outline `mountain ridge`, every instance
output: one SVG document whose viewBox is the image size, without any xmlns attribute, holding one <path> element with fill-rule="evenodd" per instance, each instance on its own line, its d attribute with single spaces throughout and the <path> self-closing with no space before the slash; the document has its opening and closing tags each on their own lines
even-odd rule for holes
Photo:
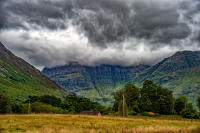
<svg viewBox="0 0 200 133">
<path fill-rule="evenodd" d="M 164 59 L 160 62 L 152 66 L 139 65 L 144 67 L 141 69 L 137 69 L 137 66 L 130 67 L 126 67 L 117 65 L 107 65 L 108 66 L 113 66 L 113 68 L 109 67 L 105 67 L 106 65 L 102 65 L 90 67 L 86 67 L 82 65 L 78 65 L 78 67 L 74 67 L 73 65 L 66 65 L 58 67 L 50 68 L 44 68 L 42 72 L 49 76 L 49 77 L 53 79 L 59 84 L 64 87 L 69 87 L 73 91 L 73 87 L 79 86 L 78 90 L 74 90 L 79 94 L 91 98 L 95 101 L 99 101 L 102 97 L 101 103 L 106 102 L 104 101 L 112 102 L 112 96 L 115 91 L 123 87 L 127 83 L 132 83 L 138 85 L 136 86 L 141 86 L 144 80 L 149 79 L 174 91 L 174 96 L 186 95 L 190 101 L 195 102 L 193 97 L 197 97 L 198 94 L 200 94 L 200 88 L 197 86 L 200 86 L 200 51 L 179 51 L 174 54 Z M 89 82 L 88 86 L 93 84 L 92 88 L 84 90 L 87 85 L 81 86 L 83 84 L 74 84 L 71 82 L 81 80 L 90 79 L 92 76 L 92 80 Z M 98 96 L 102 89 L 107 91 L 107 93 L 102 93 L 102 95 Z M 121 71 L 115 71 L 113 72 L 108 70 L 117 70 L 117 68 Z M 110 94 L 108 97 L 106 96 L 109 92 Z M 95 96 L 99 98 L 100 99 L 95 99 Z M 93 93 L 95 89 L 97 93 Z M 105 73 L 111 73 L 107 75 Z M 125 76 L 124 80 L 122 77 Z M 66 81 L 68 84 L 65 85 Z"/>
<path fill-rule="evenodd" d="M 30 95 L 43 95 L 47 94 L 54 95 L 54 94 L 59 97 L 63 97 L 71 93 L 67 90 L 56 84 L 55 82 L 28 63 L 21 58 L 16 56 L 10 51 L 0 42 L 0 90 L 6 92 L 11 98 L 11 100 L 22 101 L 28 97 Z"/>
</svg>

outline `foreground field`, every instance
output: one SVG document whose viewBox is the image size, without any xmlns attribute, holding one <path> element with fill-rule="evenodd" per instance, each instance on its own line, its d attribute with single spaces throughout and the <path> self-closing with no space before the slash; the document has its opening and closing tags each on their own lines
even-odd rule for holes
<svg viewBox="0 0 200 133">
<path fill-rule="evenodd" d="M 37 115 L 34 114 L 30 115 L 0 115 L 0 133 L 7 133 L 11 132 L 15 133 L 15 132 L 19 133 L 23 132 L 30 133 L 178 133 L 176 132 L 183 133 L 200 133 L 200 121 L 180 120 L 169 120 L 149 118 L 129 118 L 111 117 L 107 117 L 100 116 L 102 117 L 90 116 L 68 115 L 57 115 L 43 114 Z"/>
</svg>

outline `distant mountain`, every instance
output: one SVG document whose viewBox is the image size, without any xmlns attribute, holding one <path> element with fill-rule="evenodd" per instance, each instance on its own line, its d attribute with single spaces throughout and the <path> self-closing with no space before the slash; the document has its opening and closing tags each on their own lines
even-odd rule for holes
<svg viewBox="0 0 200 133">
<path fill-rule="evenodd" d="M 145 79 L 151 79 L 155 82 L 172 90 L 173 90 L 175 96 L 186 95 L 190 101 L 190 102 L 195 103 L 198 95 L 200 95 L 200 51 L 181 51 L 183 52 L 178 52 L 172 56 L 165 59 L 159 63 L 153 66 L 140 65 L 138 66 L 127 67 L 111 65 L 102 65 L 94 67 L 84 66 L 80 65 L 76 63 L 72 63 L 68 65 L 58 67 L 50 68 L 44 68 L 43 72 L 62 86 L 71 90 L 81 95 L 92 99 L 92 100 L 100 102 L 108 105 L 113 102 L 113 95 L 117 90 L 122 88 L 126 83 L 133 83 L 140 87 Z"/>
<path fill-rule="evenodd" d="M 177 52 L 177 53 L 170 57 L 165 59 L 159 63 L 145 70 L 139 74 L 137 76 L 134 80 L 134 82 L 140 84 L 146 79 L 151 79 L 155 82 L 172 90 L 173 90 L 175 96 L 179 96 L 183 95 L 187 96 L 191 103 L 196 103 L 196 99 L 199 94 L 200 96 L 200 51 L 180 51 L 182 52 Z"/>
<path fill-rule="evenodd" d="M 64 89 L 58 85 L 53 81 L 38 70 L 26 62 L 22 59 L 18 57 L 17 57 L 7 49 L 4 46 L 0 41 L 0 90 L 7 93 L 8 96 L 10 96 L 11 100 L 19 101 L 23 101 L 24 100 L 30 95 L 35 95 L 33 96 L 49 94 L 50 95 L 55 95 L 59 97 L 63 97 L 70 93 L 70 92 L 65 89 Z"/>
<path fill-rule="evenodd" d="M 77 63 L 71 63 L 68 65 L 63 66 L 59 67 L 49 68 L 44 68 L 43 73 L 44 73 L 54 80 L 59 84 L 65 88 L 67 88 L 80 95 L 83 96 L 87 97 L 95 101 L 97 101 L 104 104 L 105 105 L 110 105 L 113 101 L 113 94 L 118 90 L 122 88 L 126 83 L 131 82 L 133 78 L 142 71 L 149 67 L 150 66 L 143 65 L 128 67 L 119 66 L 113 65 L 102 65 L 93 67 L 91 66 L 84 66 Z"/>
</svg>

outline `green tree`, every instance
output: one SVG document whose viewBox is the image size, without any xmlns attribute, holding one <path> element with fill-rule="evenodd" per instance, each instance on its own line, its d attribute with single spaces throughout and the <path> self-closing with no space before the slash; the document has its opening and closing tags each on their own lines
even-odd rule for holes
<svg viewBox="0 0 200 133">
<path fill-rule="evenodd" d="M 123 95 L 125 95 L 126 103 L 128 107 L 128 109 L 138 112 L 139 110 L 138 106 L 139 94 L 139 90 L 135 85 L 131 84 L 126 84 L 124 90 L 125 90 L 125 94 Z"/>
<path fill-rule="evenodd" d="M 197 105 L 200 111 L 200 95 L 197 100 Z"/>
<path fill-rule="evenodd" d="M 200 117 L 198 113 L 193 107 L 192 103 L 188 103 L 186 106 L 186 109 L 183 109 L 180 113 L 183 118 L 195 119 L 199 119 Z"/>
<path fill-rule="evenodd" d="M 9 97 L 2 92 L 0 90 L 0 113 L 2 114 L 7 113 L 11 113 L 11 110 L 10 101 Z"/>
<path fill-rule="evenodd" d="M 100 103 L 91 102 L 90 99 L 81 97 L 73 96 L 67 96 L 65 100 L 62 102 L 61 107 L 66 110 L 67 110 L 72 113 L 80 113 L 82 111 L 87 111 L 91 110 L 96 111 L 100 111 L 102 113 L 106 112 L 106 108 L 99 104 Z"/>
<path fill-rule="evenodd" d="M 140 101 L 140 107 L 142 112 L 149 111 L 154 112 L 153 108 L 153 104 L 154 98 L 157 99 L 158 99 L 155 85 L 151 80 L 145 80 L 143 84 L 143 86 L 140 91 L 140 96 L 141 94 Z"/>
<path fill-rule="evenodd" d="M 53 106 L 49 105 L 43 103 L 37 102 L 33 103 L 31 105 L 31 112 L 38 113 L 52 113 L 52 107 Z"/>
<path fill-rule="evenodd" d="M 25 110 L 23 105 L 19 103 L 12 103 L 11 105 L 12 111 L 12 113 L 20 114 L 25 113 Z"/>
<path fill-rule="evenodd" d="M 49 104 L 53 106 L 60 106 L 61 102 L 61 99 L 54 96 L 46 95 L 42 96 L 41 96 L 39 101 L 43 103 Z"/>
<path fill-rule="evenodd" d="M 173 103 L 173 97 L 172 92 L 167 89 L 168 88 L 163 88 L 160 86 L 154 83 L 150 80 L 145 80 L 141 89 L 140 94 L 141 95 L 140 100 L 140 104 L 139 106 L 142 112 L 153 112 L 163 114 L 170 114 L 172 113 Z"/>
<path fill-rule="evenodd" d="M 113 110 L 117 112 L 119 108 L 119 103 L 120 105 L 121 100 L 123 100 L 123 93 L 126 100 L 126 104 L 129 110 L 132 110 L 138 112 L 139 110 L 138 106 L 139 94 L 139 89 L 132 84 L 126 84 L 124 88 L 115 93 L 114 97 L 115 101 L 114 103 Z"/>
<path fill-rule="evenodd" d="M 62 101 L 61 100 L 61 99 L 54 96 L 46 95 L 42 95 L 44 96 L 29 96 L 29 97 L 28 101 L 27 99 L 25 103 L 29 103 L 30 101 L 30 103 L 39 102 L 52 105 L 52 106 L 56 106 L 56 107 L 60 106 Z"/>
<path fill-rule="evenodd" d="M 185 96 L 182 96 L 178 97 L 175 101 L 174 110 L 175 108 L 176 113 L 180 115 L 182 110 L 186 109 L 187 107 L 187 98 Z"/>
<path fill-rule="evenodd" d="M 173 108 L 173 99 L 174 101 L 172 91 L 170 91 L 166 88 L 162 88 L 162 86 L 158 91 L 159 99 L 157 101 L 156 105 L 159 105 L 159 107 L 153 107 L 159 110 L 159 113 L 158 111 L 154 111 L 161 114 L 172 114 Z"/>
</svg>

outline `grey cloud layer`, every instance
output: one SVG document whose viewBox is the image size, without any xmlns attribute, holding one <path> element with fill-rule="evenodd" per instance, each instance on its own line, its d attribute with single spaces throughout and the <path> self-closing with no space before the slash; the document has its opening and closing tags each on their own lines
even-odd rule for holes
<svg viewBox="0 0 200 133">
<path fill-rule="evenodd" d="M 199 0 L 131 0 L 52 0 L 0 0 L 0 22 L 1 34 L 0 39 L 2 39 L 6 42 L 13 43 L 8 46 L 17 53 L 26 49 L 33 52 L 26 52 L 25 57 L 32 58 L 32 61 L 39 66 L 46 65 L 57 65 L 69 62 L 75 60 L 87 64 L 87 62 L 91 63 L 105 63 L 110 62 L 115 64 L 119 63 L 130 62 L 124 64 L 145 63 L 152 64 L 164 57 L 169 55 L 177 50 L 191 49 L 190 50 L 199 48 L 200 33 L 199 35 L 200 28 L 198 28 L 200 23 L 199 17 L 200 4 Z M 65 58 L 58 54 L 55 56 L 53 52 L 46 52 L 49 51 L 56 51 L 52 45 L 47 46 L 50 43 L 47 35 L 45 39 L 31 37 L 33 29 L 39 32 L 43 30 L 54 31 L 62 31 L 71 27 L 75 27 L 78 35 L 82 35 L 89 40 L 88 47 L 94 51 L 105 51 L 98 56 L 94 59 L 87 55 L 92 55 L 92 51 L 80 53 L 80 50 L 75 50 L 73 54 L 69 52 L 68 47 L 63 46 L 64 51 L 61 52 Z M 13 30 L 12 35 L 22 41 L 23 45 L 19 41 L 16 45 L 14 41 L 6 40 L 5 33 L 9 36 L 10 32 L 6 32 Z M 161 54 L 160 58 L 155 58 L 154 53 L 160 51 L 163 47 L 170 49 L 164 54 L 160 53 Z M 139 57 L 129 57 L 134 54 L 126 55 L 126 50 L 131 50 Z M 22 36 L 13 35 L 16 30 L 23 30 L 24 32 Z M 118 52 L 121 48 L 126 57 L 122 58 L 118 53 L 112 52 L 112 50 Z M 49 63 L 51 59 L 48 58 L 50 57 L 54 58 L 52 60 L 60 59 L 62 63 Z M 139 45 L 144 46 L 146 48 L 138 52 Z M 83 48 L 81 42 L 74 48 Z M 150 55 L 146 55 L 144 51 L 150 51 Z M 39 54 L 33 54 L 39 51 L 44 51 Z M 145 58 L 143 55 L 153 57 L 151 58 Z M 83 56 L 83 58 L 77 58 L 77 56 Z M 35 44 L 30 47 L 30 43 Z M 103 53 L 108 50 L 111 50 L 109 52 Z M 107 54 L 107 55 L 102 56 L 101 54 Z M 131 60 L 138 60 L 136 61 L 129 61 Z M 46 45 L 44 43 L 45 40 Z"/>
</svg>

